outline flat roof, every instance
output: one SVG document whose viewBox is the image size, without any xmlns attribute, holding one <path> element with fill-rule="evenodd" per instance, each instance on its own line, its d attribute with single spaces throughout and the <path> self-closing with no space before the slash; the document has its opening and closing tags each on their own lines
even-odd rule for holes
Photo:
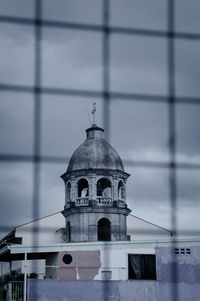
<svg viewBox="0 0 200 301">
<path fill-rule="evenodd" d="M 24 254 L 27 253 L 28 260 L 35 259 L 45 259 L 49 255 L 55 253 L 66 251 L 73 251 L 96 250 L 125 250 L 129 251 L 131 249 L 135 250 L 138 252 L 150 251 L 155 252 L 156 247 L 185 247 L 200 246 L 200 238 L 195 238 L 191 239 L 181 239 L 177 240 L 173 239 L 168 239 L 156 241 L 127 241 L 93 242 L 88 242 L 66 243 L 53 244 L 47 245 L 34 246 L 26 245 L 28 246 L 20 245 L 8 245 L 4 247 L 0 250 L 0 261 L 5 261 L 24 260 Z"/>
</svg>

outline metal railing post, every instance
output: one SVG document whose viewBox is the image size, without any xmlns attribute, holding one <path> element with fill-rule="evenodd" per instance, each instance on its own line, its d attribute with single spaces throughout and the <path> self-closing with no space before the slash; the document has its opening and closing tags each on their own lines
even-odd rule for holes
<svg viewBox="0 0 200 301">
<path fill-rule="evenodd" d="M 27 254 L 25 251 L 24 258 L 24 301 L 28 300 L 27 299 L 27 295 L 26 293 L 27 287 Z"/>
</svg>

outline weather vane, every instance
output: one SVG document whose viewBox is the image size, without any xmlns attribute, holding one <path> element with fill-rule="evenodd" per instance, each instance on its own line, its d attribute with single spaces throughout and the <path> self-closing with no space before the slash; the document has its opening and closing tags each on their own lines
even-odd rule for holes
<svg viewBox="0 0 200 301">
<path fill-rule="evenodd" d="M 95 125 L 95 117 L 96 107 L 96 103 L 93 103 L 92 116 L 93 114 L 93 125 Z"/>
</svg>

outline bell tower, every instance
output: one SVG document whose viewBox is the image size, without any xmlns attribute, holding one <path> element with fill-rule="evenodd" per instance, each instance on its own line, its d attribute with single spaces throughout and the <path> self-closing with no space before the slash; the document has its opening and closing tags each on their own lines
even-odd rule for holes
<svg viewBox="0 0 200 301">
<path fill-rule="evenodd" d="M 127 239 L 126 224 L 126 219 L 131 210 L 127 207 L 126 200 L 126 184 L 129 174 L 125 172 L 122 161 L 115 149 L 104 139 L 104 130 L 95 124 L 86 130 L 86 140 L 74 152 L 69 162 L 67 170 L 61 177 L 65 185 L 65 206 L 62 212 L 65 218 L 66 224 L 66 242 L 109 241 L 118 241 Z"/>
</svg>

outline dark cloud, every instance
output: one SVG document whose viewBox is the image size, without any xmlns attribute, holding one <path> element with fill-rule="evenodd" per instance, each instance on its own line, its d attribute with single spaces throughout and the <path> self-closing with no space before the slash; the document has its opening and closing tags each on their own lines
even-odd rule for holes
<svg viewBox="0 0 200 301">
<path fill-rule="evenodd" d="M 200 91 L 199 81 L 200 73 L 200 63 L 199 59 L 200 45 L 200 40 L 186 40 L 178 39 L 175 43 L 175 69 L 176 95 L 179 96 L 195 97 L 199 97 Z"/>
<path fill-rule="evenodd" d="M 102 24 L 102 9 L 103 1 L 95 0 L 84 0 L 84 4 L 82 0 L 56 0 L 58 1 L 50 0 L 43 0 L 42 2 L 43 16 L 44 19 L 60 21 L 64 21 L 73 22 L 83 23 Z"/>
<path fill-rule="evenodd" d="M 140 206 L 148 206 L 148 202 L 152 203 L 156 206 L 155 204 L 168 202 L 169 198 L 168 175 L 169 177 L 168 169 L 146 168 L 134 168 L 126 167 L 126 171 L 132 175 L 128 180 L 127 187 L 127 196 L 130 201 L 131 199 L 131 207 L 134 208 L 134 204 L 135 200 Z"/>
<path fill-rule="evenodd" d="M 162 38 L 142 37 L 126 35 L 113 35 L 111 39 L 111 89 L 115 91 L 138 93 L 147 94 L 145 93 L 167 95 L 167 41 Z"/>
<path fill-rule="evenodd" d="M 33 165 L 30 163 L 23 163 L 1 162 L 0 167 L 0 189 L 1 193 L 0 210 L 0 226 L 12 228 L 20 224 L 28 221 L 32 219 L 33 209 L 32 205 L 33 181 Z"/>
<path fill-rule="evenodd" d="M 141 160 L 168 161 L 169 157 L 169 147 L 168 143 L 169 139 L 168 112 L 168 104 L 164 103 L 153 103 L 137 101 L 117 100 L 113 100 L 111 107 L 111 142 L 116 148 L 124 159 Z M 200 129 L 199 117 L 200 113 L 200 108 L 198 105 L 182 104 L 176 104 L 176 140 L 177 160 L 180 162 L 196 163 L 200 162 L 200 142 L 198 138 Z"/>
<path fill-rule="evenodd" d="M 0 92 L 0 137 L 1 143 L 0 148 L 0 152 L 4 154 L 32 154 L 33 152 L 33 104 L 34 100 L 32 94 L 24 93 L 4 92 Z"/>
<path fill-rule="evenodd" d="M 131 174 L 131 175 L 127 182 L 127 200 L 128 204 L 131 209 L 133 214 L 140 217 L 153 222 L 167 228 L 171 228 L 170 221 L 170 216 L 171 210 L 169 197 L 169 193 L 168 178 L 169 174 L 167 169 L 145 168 L 140 168 L 125 166 L 125 171 Z"/>
<path fill-rule="evenodd" d="M 175 21 L 176 30 L 182 32 L 199 33 L 200 31 L 199 27 L 200 13 L 200 2 L 195 0 L 189 0 L 191 1 L 185 0 L 176 0 L 175 3 L 175 17 L 176 23 Z"/>
<path fill-rule="evenodd" d="M 199 120 L 200 112 L 200 105 L 181 104 L 177 104 L 176 109 L 176 130 L 177 158 L 179 161 L 192 162 L 200 162 L 200 141 L 199 137 L 200 129 L 200 124 Z"/>
<path fill-rule="evenodd" d="M 154 0 L 148 1 L 150 0 L 139 0 L 141 1 L 133 0 L 127 0 L 123 1 L 119 0 L 110 0 L 111 10 L 111 24 L 117 26 L 131 27 L 138 28 L 149 29 L 162 30 L 166 30 L 167 26 L 167 1 Z"/>
<path fill-rule="evenodd" d="M 184 207 L 190 207 L 196 210 L 196 206 L 200 206 L 200 171 L 198 170 L 179 170 L 177 173 L 177 184 L 178 200 L 178 204 L 179 208 Z"/>
<path fill-rule="evenodd" d="M 111 142 L 116 148 L 124 159 L 141 160 L 151 160 L 160 161 L 169 159 L 168 148 L 168 128 L 167 105 L 163 103 L 152 103 L 136 101 L 117 100 L 113 100 L 111 107 Z"/>
<path fill-rule="evenodd" d="M 70 30 L 68 29 L 58 29 L 46 28 L 43 30 L 42 53 L 42 81 L 45 86 L 64 88 L 92 90 L 101 90 L 102 86 L 102 49 L 101 45 L 102 41 L 102 37 L 101 33 Z"/>
<path fill-rule="evenodd" d="M 86 110 L 90 113 L 91 112 L 92 104 L 94 100 L 87 98 L 82 97 L 64 96 L 42 96 L 42 126 L 41 135 L 42 133 L 41 141 L 42 145 L 41 149 L 43 155 L 58 155 L 67 157 L 71 156 L 74 151 L 86 138 L 85 129 L 89 127 L 90 123 Z M 101 99 L 95 99 L 97 108 L 97 116 L 96 120 L 99 126 L 102 126 L 102 111 L 103 111 Z"/>
<path fill-rule="evenodd" d="M 34 85 L 34 75 L 34 27 L 29 25 L 27 26 L 17 24 L 1 23 L 0 26 L 0 39 L 1 49 L 0 64 L 1 68 L 0 77 L 0 82 L 7 84 L 13 84 Z"/>
<path fill-rule="evenodd" d="M 148 168 L 129 168 L 128 166 L 124 169 L 132 175 L 127 182 L 127 192 L 128 204 L 134 214 L 148 220 L 167 228 L 171 228 L 171 215 L 174 209 L 172 207 L 170 201 L 169 178 L 169 170 L 165 169 Z M 190 231 L 196 235 L 195 231 L 199 229 L 199 218 L 200 204 L 199 200 L 200 190 L 200 171 L 196 170 L 182 170 L 182 169 L 177 172 L 177 225 L 179 230 L 184 231 Z"/>
<path fill-rule="evenodd" d="M 33 17 L 34 15 L 35 10 L 34 9 L 35 5 L 35 1 L 33 0 L 28 0 L 30 1 L 24 0 L 19 0 L 15 1 L 11 0 L 0 0 L 0 7 L 1 15 L 5 15 L 19 17 Z"/>
<path fill-rule="evenodd" d="M 65 187 L 63 181 L 60 177 L 60 175 L 64 173 L 66 171 L 67 167 L 67 161 L 66 164 L 53 164 L 45 163 L 41 164 L 41 168 L 40 181 L 41 185 L 40 194 L 40 212 L 41 216 L 43 216 L 57 212 L 61 210 L 63 210 L 65 202 Z"/>
</svg>

